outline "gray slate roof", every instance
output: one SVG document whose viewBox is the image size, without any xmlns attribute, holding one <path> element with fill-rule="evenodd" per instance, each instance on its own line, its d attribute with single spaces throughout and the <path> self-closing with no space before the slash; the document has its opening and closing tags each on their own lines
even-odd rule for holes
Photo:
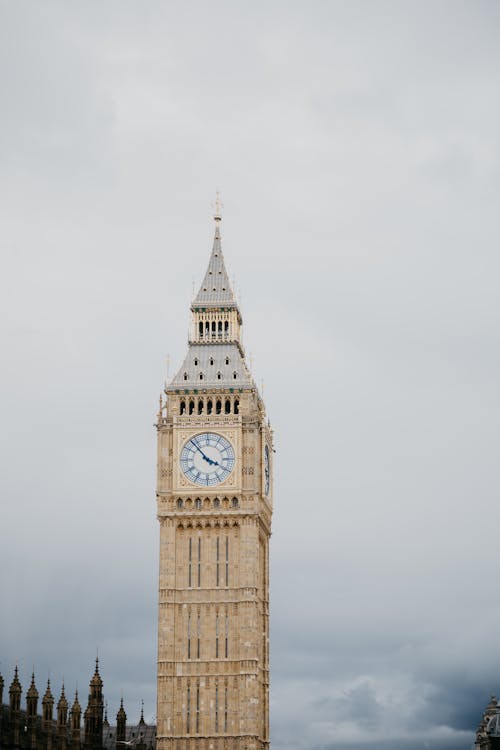
<svg viewBox="0 0 500 750">
<path fill-rule="evenodd" d="M 237 307 L 236 301 L 231 286 L 225 265 L 221 247 L 220 228 L 220 221 L 216 220 L 215 233 L 212 251 L 208 267 L 200 288 L 195 298 L 192 303 L 193 307 Z"/>
<path fill-rule="evenodd" d="M 255 384 L 237 345 L 233 343 L 222 344 L 214 343 L 209 345 L 199 344 L 190 344 L 187 354 L 181 367 L 169 385 L 168 388 L 211 388 L 226 389 L 230 387 L 239 388 L 254 388 Z M 219 372 L 222 378 L 216 377 Z M 204 376 L 200 380 L 200 373 Z M 187 373 L 187 380 L 183 377 Z M 213 364 L 209 363 L 213 358 Z M 229 363 L 225 364 L 228 358 Z"/>
</svg>

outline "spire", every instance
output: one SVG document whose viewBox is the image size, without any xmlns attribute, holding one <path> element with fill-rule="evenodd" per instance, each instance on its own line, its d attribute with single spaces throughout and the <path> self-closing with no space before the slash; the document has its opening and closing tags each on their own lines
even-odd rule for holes
<svg viewBox="0 0 500 750">
<path fill-rule="evenodd" d="M 31 683 L 26 695 L 27 698 L 38 698 L 39 694 L 36 688 L 35 681 L 34 670 L 32 673 Z"/>
<path fill-rule="evenodd" d="M 68 706 L 68 702 L 65 695 L 65 690 L 64 683 L 63 681 L 62 685 L 60 697 L 57 706 L 58 710 L 62 708 L 66 708 L 66 710 Z"/>
<path fill-rule="evenodd" d="M 234 296 L 226 269 L 222 252 L 221 243 L 220 224 L 222 219 L 221 214 L 221 202 L 217 191 L 214 216 L 215 228 L 213 245 L 208 267 L 202 283 L 198 292 L 192 303 L 192 307 L 226 307 L 237 308 L 237 304 Z"/>
<path fill-rule="evenodd" d="M 102 680 L 100 676 L 99 669 L 99 659 L 100 658 L 96 657 L 95 664 L 95 671 L 90 683 L 90 686 L 102 687 Z"/>
<path fill-rule="evenodd" d="M 20 711 L 20 705 L 22 689 L 18 676 L 18 668 L 16 664 L 15 670 L 14 677 L 11 684 L 9 689 L 10 701 L 10 706 L 12 711 Z"/>
<path fill-rule="evenodd" d="M 145 700 L 141 699 L 141 711 L 139 724 L 145 724 L 144 717 L 144 701 Z"/>
</svg>

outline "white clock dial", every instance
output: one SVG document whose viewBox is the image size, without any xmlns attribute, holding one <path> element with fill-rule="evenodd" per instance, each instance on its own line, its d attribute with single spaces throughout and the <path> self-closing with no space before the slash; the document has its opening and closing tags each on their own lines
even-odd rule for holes
<svg viewBox="0 0 500 750">
<path fill-rule="evenodd" d="M 233 447 L 227 439 L 215 433 L 200 433 L 188 439 L 181 450 L 180 459 L 181 468 L 185 476 L 193 483 L 204 486 L 213 486 L 222 482 L 232 473 L 235 463 L 235 456 Z"/>
</svg>

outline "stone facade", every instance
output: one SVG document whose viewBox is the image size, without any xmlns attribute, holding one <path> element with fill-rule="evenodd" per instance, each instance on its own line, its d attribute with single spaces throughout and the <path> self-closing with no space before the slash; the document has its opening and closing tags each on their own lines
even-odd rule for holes
<svg viewBox="0 0 500 750">
<path fill-rule="evenodd" d="M 157 513 L 160 525 L 157 706 L 157 750 L 262 750 L 269 746 L 269 544 L 272 509 L 272 434 L 261 396 L 246 366 L 241 338 L 242 318 L 229 283 L 220 245 L 220 216 L 217 211 L 214 244 L 205 279 L 191 307 L 192 316 L 188 352 L 182 367 L 165 389 L 157 418 L 158 445 L 157 468 Z"/>
</svg>

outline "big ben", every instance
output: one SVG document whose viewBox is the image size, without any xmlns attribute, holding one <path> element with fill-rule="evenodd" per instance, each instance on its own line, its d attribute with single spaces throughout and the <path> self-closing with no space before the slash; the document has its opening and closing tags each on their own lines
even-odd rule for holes
<svg viewBox="0 0 500 750">
<path fill-rule="evenodd" d="M 175 377 L 167 383 L 158 414 L 157 513 L 160 526 L 157 700 L 157 750 L 262 750 L 269 747 L 269 551 L 273 490 L 273 438 L 263 401 L 247 366 L 241 336 L 242 316 L 229 281 L 222 252 L 220 203 L 216 201 L 215 234 L 207 271 L 191 306 L 191 322 L 187 354 Z"/>
</svg>

